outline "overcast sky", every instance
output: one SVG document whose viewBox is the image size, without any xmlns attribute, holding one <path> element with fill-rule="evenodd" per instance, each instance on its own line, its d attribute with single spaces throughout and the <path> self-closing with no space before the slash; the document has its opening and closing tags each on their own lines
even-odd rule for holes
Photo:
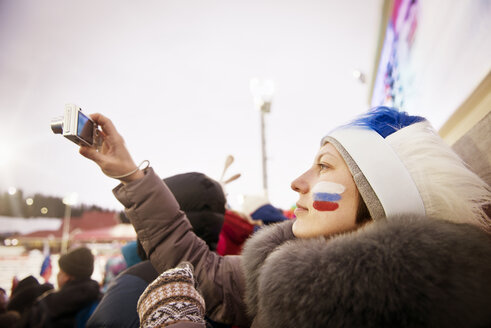
<svg viewBox="0 0 491 328">
<path fill-rule="evenodd" d="M 227 187 L 230 204 L 237 206 L 239 194 L 262 193 L 261 152 L 259 112 L 254 109 L 248 81 L 254 77 L 273 79 L 276 86 L 271 112 L 266 118 L 266 145 L 268 157 L 269 194 L 272 205 L 288 208 L 296 202 L 297 196 L 290 188 L 290 182 L 311 165 L 321 139 L 328 131 L 369 108 L 369 84 L 363 84 L 353 78 L 352 71 L 358 69 L 365 73 L 369 83 L 373 73 L 382 9 L 382 0 L 304 1 L 269 0 L 265 1 L 154 0 L 146 1 L 96 0 L 75 1 L 57 0 L 0 0 L 0 192 L 12 187 L 23 189 L 26 195 L 40 193 L 62 197 L 73 192 L 79 193 L 79 202 L 120 210 L 121 206 L 110 193 L 117 181 L 104 176 L 95 164 L 79 155 L 77 146 L 50 129 L 50 118 L 62 115 L 65 103 L 73 103 L 81 107 L 85 113 L 100 112 L 111 118 L 126 141 L 136 163 L 147 159 L 162 178 L 178 173 L 200 171 L 216 179 L 220 177 L 225 159 L 230 154 L 236 158 L 226 177 L 241 172 L 242 177 Z"/>
<path fill-rule="evenodd" d="M 200 171 L 216 179 L 220 177 L 226 156 L 230 154 L 236 158 L 227 175 L 241 173 L 242 177 L 228 186 L 229 200 L 234 205 L 239 194 L 256 194 L 262 191 L 259 112 L 255 111 L 249 87 L 250 78 L 256 77 L 273 79 L 276 86 L 271 113 L 266 118 L 266 129 L 270 201 L 276 206 L 288 208 L 298 200 L 289 183 L 310 165 L 319 145 L 320 138 L 332 128 L 368 107 L 368 85 L 359 83 L 351 76 L 354 68 L 369 73 L 373 68 L 381 11 L 381 1 L 147 1 L 15 1 L 1 0 L 0 5 L 0 140 L 1 146 L 0 189 L 5 191 L 11 186 L 23 189 L 26 194 L 40 193 L 61 196 L 77 191 L 80 202 L 122 210 L 110 191 L 118 182 L 103 175 L 96 165 L 79 155 L 75 144 L 50 131 L 50 119 L 62 115 L 65 103 L 75 103 L 87 113 L 100 112 L 111 118 L 125 139 L 136 162 L 147 159 L 162 178 L 187 171 Z"/>
</svg>

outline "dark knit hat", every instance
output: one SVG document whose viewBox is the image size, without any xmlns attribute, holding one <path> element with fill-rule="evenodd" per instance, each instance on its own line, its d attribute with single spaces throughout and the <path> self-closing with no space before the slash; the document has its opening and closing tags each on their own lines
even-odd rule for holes
<svg viewBox="0 0 491 328">
<path fill-rule="evenodd" d="M 47 291 L 53 289 L 53 285 L 49 284 L 50 283 L 40 284 L 35 277 L 31 275 L 25 278 L 20 281 L 12 292 L 9 302 L 7 306 L 7 310 L 12 310 L 21 313 L 28 308 L 34 303 L 37 298 Z"/>
<path fill-rule="evenodd" d="M 226 200 L 222 187 L 218 182 L 199 172 L 190 172 L 172 176 L 164 179 L 164 181 L 175 197 L 180 206 L 181 210 L 185 212 L 197 236 L 204 240 L 212 251 L 216 250 L 220 232 L 223 226 Z"/>
<path fill-rule="evenodd" d="M 164 179 L 164 181 L 175 197 L 183 211 L 200 211 L 207 210 L 223 214 L 225 213 L 225 208 L 226 198 L 220 183 L 199 172 L 187 172 L 189 173 L 178 174 Z"/>
<path fill-rule="evenodd" d="M 72 250 L 66 254 L 62 255 L 59 260 L 59 268 L 69 275 L 81 279 L 90 278 L 93 272 L 94 268 L 94 257 L 92 253 L 88 248 L 84 247 L 80 247 Z"/>
</svg>

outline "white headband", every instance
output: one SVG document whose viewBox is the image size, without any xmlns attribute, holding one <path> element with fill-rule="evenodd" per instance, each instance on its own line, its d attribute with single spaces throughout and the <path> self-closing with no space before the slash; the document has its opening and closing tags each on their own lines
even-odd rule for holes
<svg viewBox="0 0 491 328">
<path fill-rule="evenodd" d="M 348 153 L 359 168 L 370 185 L 381 204 L 387 217 L 398 214 L 405 213 L 425 214 L 425 208 L 420 194 L 414 182 L 406 168 L 392 148 L 387 144 L 386 140 L 375 131 L 364 127 L 351 126 L 337 129 L 323 139 L 323 144 L 331 138 L 335 139 Z"/>
</svg>

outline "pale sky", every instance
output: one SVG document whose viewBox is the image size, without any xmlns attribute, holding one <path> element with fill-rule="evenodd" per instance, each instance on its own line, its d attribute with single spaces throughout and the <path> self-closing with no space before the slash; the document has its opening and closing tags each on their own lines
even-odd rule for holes
<svg viewBox="0 0 491 328">
<path fill-rule="evenodd" d="M 266 118 L 266 147 L 268 156 L 269 196 L 272 204 L 285 209 L 295 204 L 297 196 L 290 188 L 290 182 L 311 165 L 321 139 L 328 131 L 369 108 L 369 83 L 363 84 L 352 77 L 353 70 L 358 69 L 365 73 L 369 82 L 372 77 L 381 20 L 382 0 L 233 1 L 181 0 L 122 1 L 118 0 L 0 0 L 0 191 L 5 191 L 11 186 L 22 189 L 27 196 L 36 193 L 62 197 L 73 192 L 78 193 L 80 202 L 118 210 L 122 208 L 110 191 L 118 182 L 103 175 L 95 164 L 79 155 L 78 146 L 50 130 L 50 118 L 62 115 L 65 103 L 75 103 L 86 113 L 100 112 L 112 119 L 125 140 L 136 163 L 146 159 L 162 178 L 179 173 L 198 170 L 216 179 L 220 177 L 226 156 L 230 154 L 236 158 L 226 177 L 240 172 L 243 176 L 228 186 L 229 202 L 236 207 L 240 194 L 257 194 L 262 192 L 262 181 L 259 112 L 254 109 L 248 81 L 254 77 L 273 79 L 276 86 L 271 112 Z"/>
</svg>

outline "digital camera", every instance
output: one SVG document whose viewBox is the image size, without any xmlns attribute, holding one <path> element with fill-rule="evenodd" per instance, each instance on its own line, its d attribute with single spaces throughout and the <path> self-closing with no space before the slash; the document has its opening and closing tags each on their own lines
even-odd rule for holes
<svg viewBox="0 0 491 328">
<path fill-rule="evenodd" d="M 90 118 L 84 114 L 78 106 L 71 104 L 66 104 L 65 109 L 64 116 L 56 117 L 51 120 L 51 129 L 56 134 L 61 134 L 78 145 L 82 145 L 99 148 L 102 143 L 102 133 L 97 124 Z"/>
</svg>

